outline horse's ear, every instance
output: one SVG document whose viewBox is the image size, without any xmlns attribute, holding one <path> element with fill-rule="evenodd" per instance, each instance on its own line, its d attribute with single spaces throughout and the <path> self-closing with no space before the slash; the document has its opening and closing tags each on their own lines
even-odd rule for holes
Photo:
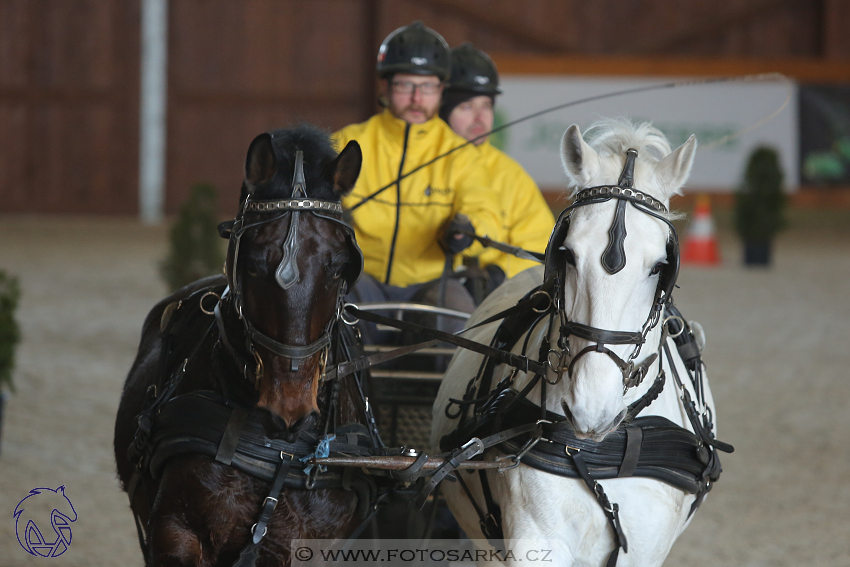
<svg viewBox="0 0 850 567">
<path fill-rule="evenodd" d="M 587 186 L 590 181 L 599 173 L 599 157 L 596 151 L 585 142 L 577 125 L 573 124 L 566 131 L 561 142 L 561 154 L 563 166 L 567 176 L 573 185 L 581 187 Z"/>
<path fill-rule="evenodd" d="M 245 187 L 249 193 L 253 192 L 257 186 L 270 181 L 275 174 L 277 169 L 274 150 L 270 134 L 265 133 L 256 137 L 252 142 L 249 148 L 246 160 L 245 171 Z"/>
<path fill-rule="evenodd" d="M 697 146 L 697 142 L 695 136 L 691 135 L 685 143 L 658 162 L 656 169 L 656 174 L 668 193 L 668 196 L 674 193 L 678 193 L 680 189 L 686 182 L 691 170 L 694 159 Z"/>
<path fill-rule="evenodd" d="M 351 140 L 333 161 L 326 166 L 325 173 L 326 178 L 332 183 L 334 192 L 338 195 L 343 196 L 349 193 L 354 187 L 360 172 L 362 163 L 362 152 L 359 144 L 356 140 Z"/>
</svg>

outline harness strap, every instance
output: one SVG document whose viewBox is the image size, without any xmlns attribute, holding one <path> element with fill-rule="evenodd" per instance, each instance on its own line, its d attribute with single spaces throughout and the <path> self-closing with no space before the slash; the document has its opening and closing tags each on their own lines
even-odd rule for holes
<svg viewBox="0 0 850 567">
<path fill-rule="evenodd" d="M 260 543 L 267 533 L 267 526 L 272 514 L 277 506 L 279 496 L 292 461 L 294 456 L 280 452 L 281 460 L 269 491 L 269 495 L 264 500 L 258 520 L 251 529 L 252 539 L 242 551 L 233 567 L 254 567 L 256 564 L 258 548 Z"/>
<path fill-rule="evenodd" d="M 279 342 L 257 330 L 255 326 L 246 318 L 243 318 L 251 341 L 282 357 L 292 359 L 304 359 L 314 355 L 330 344 L 330 337 L 328 332 L 326 331 L 314 342 L 304 346 L 290 345 Z"/>
<path fill-rule="evenodd" d="M 326 370 L 324 380 L 330 380 L 344 377 L 350 374 L 362 371 L 374 366 L 435 345 L 443 340 L 461 346 L 443 338 L 437 338 L 411 345 L 404 346 L 393 350 L 360 357 L 340 363 L 334 367 Z M 482 326 L 517 315 L 529 313 L 545 313 L 553 307 L 550 292 L 554 284 L 553 280 L 545 283 L 531 292 L 514 306 L 495 314 L 480 322 L 458 332 L 464 333 Z M 369 312 L 371 317 L 380 318 L 379 323 L 400 329 L 404 329 L 399 320 L 385 317 Z M 404 322 L 408 325 L 415 325 L 418 333 L 427 336 L 437 337 L 440 332 L 430 327 L 419 326 L 413 323 Z M 345 310 L 365 320 L 370 320 L 369 317 L 362 317 L 362 312 L 353 304 L 346 304 Z M 546 298 L 547 303 L 543 308 L 538 307 L 542 298 Z M 469 344 L 479 344 L 470 340 Z"/>
<path fill-rule="evenodd" d="M 503 539 L 501 508 L 495 503 L 486 470 L 479 470 L 479 477 L 487 511 L 487 514 L 481 518 L 480 525 L 482 532 L 489 541 L 498 540 Z"/>
<path fill-rule="evenodd" d="M 622 464 L 618 474 L 618 478 L 629 477 L 634 475 L 639 460 L 643 435 L 643 430 L 637 426 L 630 425 L 625 428 L 626 436 L 626 446 Z"/>
<path fill-rule="evenodd" d="M 628 553 L 628 543 L 619 518 L 619 508 L 618 504 L 610 502 L 602 486 L 595 480 L 591 477 L 580 449 L 571 454 L 568 447 L 567 453 L 572 459 L 582 479 L 593 494 L 594 494 L 611 526 L 614 534 L 615 544 L 615 548 L 609 556 L 606 567 L 615 567 L 621 547 L 625 553 Z"/>
<path fill-rule="evenodd" d="M 467 461 L 481 454 L 487 449 L 519 436 L 539 429 L 540 425 L 536 423 L 530 423 L 511 428 L 483 438 L 472 437 L 461 447 L 452 451 L 446 458 L 446 462 L 439 468 L 423 486 L 415 501 L 416 507 L 421 508 L 428 496 L 440 482 L 458 468 L 462 462 Z"/>
<path fill-rule="evenodd" d="M 547 370 L 547 365 L 513 353 L 495 348 L 452 334 L 414 323 L 383 316 L 361 310 L 353 305 L 349 304 L 344 309 L 350 313 L 366 321 L 394 326 L 399 329 L 417 332 L 484 355 L 492 358 L 499 362 L 526 372 L 532 372 L 536 374 L 545 374 Z"/>
<path fill-rule="evenodd" d="M 215 456 L 215 460 L 226 465 L 230 465 L 236 450 L 240 436 L 250 413 L 245 408 L 239 407 L 235 407 L 232 411 L 217 451 Z"/>
<path fill-rule="evenodd" d="M 561 326 L 561 331 L 562 335 L 567 336 L 571 335 L 593 342 L 609 344 L 644 344 L 644 338 L 641 332 L 605 330 L 570 321 L 566 321 Z"/>
</svg>

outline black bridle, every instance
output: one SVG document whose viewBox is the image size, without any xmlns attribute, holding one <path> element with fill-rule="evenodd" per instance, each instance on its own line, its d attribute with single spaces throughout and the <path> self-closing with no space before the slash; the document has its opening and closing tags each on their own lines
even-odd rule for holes
<svg viewBox="0 0 850 567">
<path fill-rule="evenodd" d="M 639 385 L 656 356 L 652 355 L 636 368 L 634 363 L 648 334 L 659 322 L 665 305 L 671 303 L 671 295 L 678 275 L 679 265 L 678 237 L 674 225 L 663 215 L 669 212 L 660 201 L 634 188 L 634 166 L 638 151 L 629 148 L 622 172 L 616 185 L 597 186 L 578 191 L 573 203 L 561 213 L 550 238 L 545 257 L 545 281 L 556 280 L 554 305 L 560 317 L 559 352 L 549 351 L 559 357 L 558 365 L 550 364 L 556 372 L 571 374 L 576 362 L 583 356 L 592 352 L 603 353 L 610 357 L 623 373 L 624 389 Z M 625 221 L 626 210 L 629 203 L 637 210 L 661 220 L 669 226 L 666 264 L 659 274 L 659 280 L 652 307 L 641 331 L 617 331 L 602 329 L 571 321 L 567 317 L 565 310 L 564 284 L 566 276 L 567 251 L 563 245 L 568 233 L 572 211 L 579 207 L 603 203 L 614 199 L 618 201 L 609 234 L 609 242 L 600 260 L 606 271 L 613 274 L 621 270 L 626 264 L 624 241 L 626 236 Z M 567 366 L 566 361 L 571 355 L 569 343 L 569 336 L 574 336 L 595 343 L 574 354 Z M 626 361 L 609 349 L 606 344 L 625 345 L 636 345 Z"/>
<path fill-rule="evenodd" d="M 231 268 L 227 275 L 228 287 L 222 295 L 222 301 L 230 301 L 238 317 L 243 322 L 245 347 L 254 360 L 249 361 L 239 354 L 227 336 L 223 319 L 218 304 L 214 310 L 222 343 L 241 368 L 243 376 L 258 389 L 264 373 L 264 364 L 254 345 L 259 345 L 279 356 L 290 359 L 290 370 L 297 371 L 300 361 L 324 351 L 323 365 L 327 358 L 327 351 L 331 341 L 331 329 L 339 317 L 343 298 L 348 288 L 357 281 L 363 266 L 363 255 L 356 242 L 353 228 L 343 220 L 343 209 L 339 202 L 308 198 L 303 165 L 303 151 L 297 150 L 293 177 L 291 198 L 279 200 L 264 200 L 252 201 L 248 195 L 237 218 L 219 226 L 220 235 L 229 238 L 234 250 Z M 283 343 L 260 331 L 244 313 L 242 284 L 238 268 L 240 246 L 243 235 L 250 229 L 279 220 L 289 215 L 291 219 L 283 249 L 282 259 L 275 272 L 276 283 L 284 290 L 288 289 L 301 279 L 297 264 L 299 246 L 299 222 L 301 213 L 309 213 L 319 218 L 334 222 L 342 228 L 349 243 L 356 266 L 340 287 L 336 298 L 337 309 L 318 339 L 306 345 L 295 345 Z M 270 218 L 247 224 L 244 219 L 247 213 L 264 215 L 278 213 Z"/>
</svg>

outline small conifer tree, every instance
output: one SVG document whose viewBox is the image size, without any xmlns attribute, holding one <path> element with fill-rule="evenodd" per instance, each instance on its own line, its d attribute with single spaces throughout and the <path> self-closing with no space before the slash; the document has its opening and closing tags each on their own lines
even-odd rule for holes
<svg viewBox="0 0 850 567">
<path fill-rule="evenodd" d="M 745 242 L 764 243 L 770 242 L 776 233 L 786 226 L 785 207 L 787 198 L 782 188 L 783 176 L 777 151 L 771 147 L 761 146 L 754 150 L 748 161 L 743 184 L 736 193 L 735 216 L 735 225 L 738 233 Z"/>
<path fill-rule="evenodd" d="M 217 230 L 217 198 L 216 189 L 212 184 L 200 183 L 192 187 L 189 198 L 182 207 L 178 217 L 170 230 L 170 247 L 168 255 L 161 265 L 161 274 L 170 290 L 174 291 L 198 279 L 221 271 L 225 256 L 225 249 Z"/>
<path fill-rule="evenodd" d="M 20 331 L 15 316 L 20 294 L 18 278 L 8 275 L 5 271 L 0 270 L 0 392 L 5 388 L 13 391 L 12 372 L 14 368 L 16 347 L 20 339 Z"/>
</svg>

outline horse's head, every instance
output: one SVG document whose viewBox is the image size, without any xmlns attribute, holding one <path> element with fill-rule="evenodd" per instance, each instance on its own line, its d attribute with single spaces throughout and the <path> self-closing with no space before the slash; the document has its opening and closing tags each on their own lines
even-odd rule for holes
<svg viewBox="0 0 850 567">
<path fill-rule="evenodd" d="M 678 243 L 667 212 L 671 195 L 678 192 L 688 177 L 697 145 L 693 136 L 673 152 L 662 133 L 648 124 L 634 125 L 623 119 L 598 122 L 588 131 L 594 135 L 588 145 L 575 124 L 566 131 L 561 146 L 563 164 L 574 191 L 574 202 L 558 220 L 548 250 L 547 271 L 558 274 L 558 288 L 563 318 L 561 334 L 569 349 L 567 378 L 555 393 L 559 397 L 579 436 L 599 440 L 618 426 L 626 414 L 626 386 L 634 385 L 637 367 L 657 350 L 660 330 L 656 324 L 675 282 L 678 266 Z"/>
<path fill-rule="evenodd" d="M 290 427 L 303 425 L 311 414 L 318 412 L 317 397 L 319 381 L 328 354 L 329 332 L 336 319 L 341 298 L 357 279 L 362 268 L 362 256 L 354 238 L 353 230 L 343 221 L 340 198 L 353 188 L 360 171 L 362 156 L 358 143 L 352 141 L 337 155 L 327 135 L 304 126 L 260 135 L 253 140 L 248 151 L 239 215 L 228 232 L 230 240 L 226 266 L 229 292 L 225 299 L 232 307 L 231 324 L 236 317 L 242 321 L 244 340 L 228 346 L 246 361 L 246 378 L 253 382 L 259 393 L 258 405 L 279 416 Z"/>
</svg>

